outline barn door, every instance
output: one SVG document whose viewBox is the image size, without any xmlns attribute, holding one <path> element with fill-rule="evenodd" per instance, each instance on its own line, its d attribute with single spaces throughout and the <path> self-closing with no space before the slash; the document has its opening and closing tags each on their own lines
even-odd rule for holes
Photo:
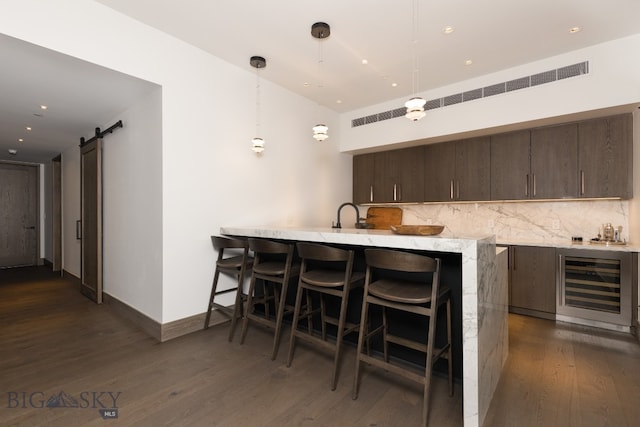
<svg viewBox="0 0 640 427">
<path fill-rule="evenodd" d="M 102 169 L 102 138 L 96 138 L 81 147 L 81 216 L 80 227 L 77 231 L 81 240 L 81 292 L 89 298 L 99 304 L 102 303 Z"/>
</svg>

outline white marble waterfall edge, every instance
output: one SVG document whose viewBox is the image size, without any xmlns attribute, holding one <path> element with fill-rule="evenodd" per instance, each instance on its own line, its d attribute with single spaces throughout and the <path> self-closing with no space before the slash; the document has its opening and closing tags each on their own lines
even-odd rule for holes
<svg viewBox="0 0 640 427">
<path fill-rule="evenodd" d="M 420 250 L 440 252 L 460 253 L 462 257 L 462 279 L 463 377 L 463 418 L 465 427 L 481 427 L 502 371 L 508 352 L 507 313 L 507 274 L 506 251 L 500 248 L 496 256 L 495 236 L 420 236 L 398 235 L 386 230 L 313 228 L 293 227 L 230 227 L 221 227 L 220 232 L 227 235 L 350 245 Z"/>
</svg>

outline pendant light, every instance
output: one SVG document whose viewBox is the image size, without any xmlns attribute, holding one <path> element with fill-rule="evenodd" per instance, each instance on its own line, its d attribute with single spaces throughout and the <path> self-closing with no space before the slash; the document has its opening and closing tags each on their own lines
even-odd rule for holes
<svg viewBox="0 0 640 427">
<path fill-rule="evenodd" d="M 426 102 L 423 98 L 416 95 L 419 84 L 419 71 L 417 47 L 418 28 L 419 24 L 418 7 L 418 0 L 413 0 L 412 17 L 412 54 L 413 58 L 412 71 L 412 98 L 405 103 L 406 111 L 405 117 L 413 121 L 419 120 L 425 116 L 424 107 Z"/>
<path fill-rule="evenodd" d="M 311 29 L 311 33 L 313 37 L 317 39 L 321 42 L 330 35 L 330 27 L 327 23 L 321 22 L 317 22 L 312 25 Z M 313 138 L 320 142 L 326 140 L 328 137 L 328 128 L 325 124 L 319 123 L 312 128 L 313 132 Z M 320 74 L 322 74 L 323 55 L 322 54 L 322 43 L 319 43 L 319 62 Z M 322 79 L 319 86 L 321 89 L 323 85 Z"/>
<path fill-rule="evenodd" d="M 264 57 L 258 56 L 252 56 L 250 59 L 250 65 L 256 69 L 256 135 L 259 135 L 260 117 L 260 85 L 259 70 L 266 67 L 266 61 Z M 254 152 L 258 154 L 264 152 L 264 140 L 257 136 L 252 139 L 252 148 Z"/>
</svg>

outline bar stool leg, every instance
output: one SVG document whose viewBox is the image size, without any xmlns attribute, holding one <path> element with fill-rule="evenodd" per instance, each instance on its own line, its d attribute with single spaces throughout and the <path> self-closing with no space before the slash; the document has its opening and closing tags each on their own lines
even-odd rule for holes
<svg viewBox="0 0 640 427">
<path fill-rule="evenodd" d="M 291 367 L 294 350 L 295 344 L 295 332 L 297 329 L 298 324 L 300 315 L 302 300 L 302 294 L 305 293 L 305 289 L 300 285 L 299 286 L 296 295 L 296 299 L 294 309 L 292 328 L 290 338 L 288 355 L 286 367 Z M 308 296 L 309 292 L 306 292 L 307 296 L 307 301 L 309 300 Z"/>
<path fill-rule="evenodd" d="M 243 299 L 243 285 L 244 277 L 241 273 L 239 277 L 238 287 L 236 293 L 235 303 L 234 308 L 228 340 L 230 342 L 232 342 L 235 332 L 237 324 L 238 318 L 242 319 L 244 315 L 244 311 L 243 306 L 244 302 Z"/>
<path fill-rule="evenodd" d="M 282 288 L 280 294 L 274 289 L 276 297 L 275 301 L 277 305 L 275 333 L 272 354 L 271 360 L 275 360 L 278 352 L 279 346 L 285 306 L 286 301 L 287 289 L 287 285 L 288 277 L 285 276 L 285 279 L 282 284 Z"/>
<path fill-rule="evenodd" d="M 206 316 L 204 328 L 206 329 L 209 328 L 209 324 L 213 307 L 213 304 L 217 288 L 218 280 L 220 272 L 217 267 L 214 274 L 208 308 Z"/>
<path fill-rule="evenodd" d="M 365 334 L 369 334 L 364 325 L 367 325 L 368 319 L 367 321 L 369 306 L 366 296 L 366 290 L 365 295 L 363 299 L 361 317 L 359 332 L 358 343 L 356 353 L 356 360 L 355 367 L 354 380 L 352 394 L 352 399 L 354 400 L 358 398 L 359 384 L 360 362 L 360 355 L 363 349 Z M 369 339 L 367 336 L 367 342 Z"/>
<path fill-rule="evenodd" d="M 448 367 L 449 397 L 453 396 L 453 383 L 452 360 L 452 343 L 451 320 L 451 302 L 450 298 L 446 301 L 447 323 L 447 340 L 448 348 L 447 355 Z"/>
<path fill-rule="evenodd" d="M 240 344 L 243 344 L 247 334 L 249 319 L 248 314 L 252 311 L 254 302 L 253 304 L 255 286 L 256 278 L 252 275 L 248 292 L 247 301 L 247 305 L 246 312 L 243 319 Z"/>
<path fill-rule="evenodd" d="M 342 297 L 338 324 L 338 328 L 336 334 L 336 347 L 334 359 L 334 364 L 331 383 L 331 389 L 332 391 L 336 389 L 337 377 L 342 346 L 342 343 L 345 332 L 346 315 L 347 311 L 348 303 L 349 291 L 348 284 L 344 284 L 345 288 L 344 294 Z"/>
</svg>

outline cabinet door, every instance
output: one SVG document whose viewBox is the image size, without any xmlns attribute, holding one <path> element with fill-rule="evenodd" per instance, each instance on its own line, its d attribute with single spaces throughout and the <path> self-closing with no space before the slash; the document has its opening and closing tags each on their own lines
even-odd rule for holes
<svg viewBox="0 0 640 427">
<path fill-rule="evenodd" d="M 547 247 L 512 246 L 510 267 L 511 271 L 510 294 L 510 306 L 530 310 L 549 313 L 556 313 L 556 264 L 555 249 Z"/>
<path fill-rule="evenodd" d="M 580 197 L 620 197 L 627 199 L 633 197 L 632 184 L 632 114 L 616 116 L 586 121 L 579 123 L 579 148 L 578 155 L 579 159 Z"/>
<path fill-rule="evenodd" d="M 353 202 L 357 204 L 373 203 L 374 199 L 374 154 L 353 155 Z"/>
<path fill-rule="evenodd" d="M 490 137 L 480 137 L 457 141 L 455 144 L 456 157 L 455 168 L 455 200 L 468 201 L 481 201 L 490 199 Z"/>
<path fill-rule="evenodd" d="M 490 174 L 491 186 L 491 200 L 520 200 L 529 198 L 530 144 L 530 130 L 525 130 L 491 136 L 491 170 Z"/>
<path fill-rule="evenodd" d="M 390 202 L 420 202 L 424 201 L 424 187 L 423 146 L 390 151 L 385 153 L 384 162 L 384 169 L 382 173 L 384 176 L 383 197 L 388 198 Z"/>
<path fill-rule="evenodd" d="M 450 201 L 454 199 L 455 161 L 455 143 L 439 143 L 427 145 L 424 148 L 424 200 L 428 202 L 443 201 Z"/>
<path fill-rule="evenodd" d="M 535 129 L 531 130 L 531 165 L 530 194 L 532 199 L 547 199 L 576 198 L 578 194 L 578 174 L 577 157 L 578 149 L 577 124 L 569 124 Z"/>
</svg>

